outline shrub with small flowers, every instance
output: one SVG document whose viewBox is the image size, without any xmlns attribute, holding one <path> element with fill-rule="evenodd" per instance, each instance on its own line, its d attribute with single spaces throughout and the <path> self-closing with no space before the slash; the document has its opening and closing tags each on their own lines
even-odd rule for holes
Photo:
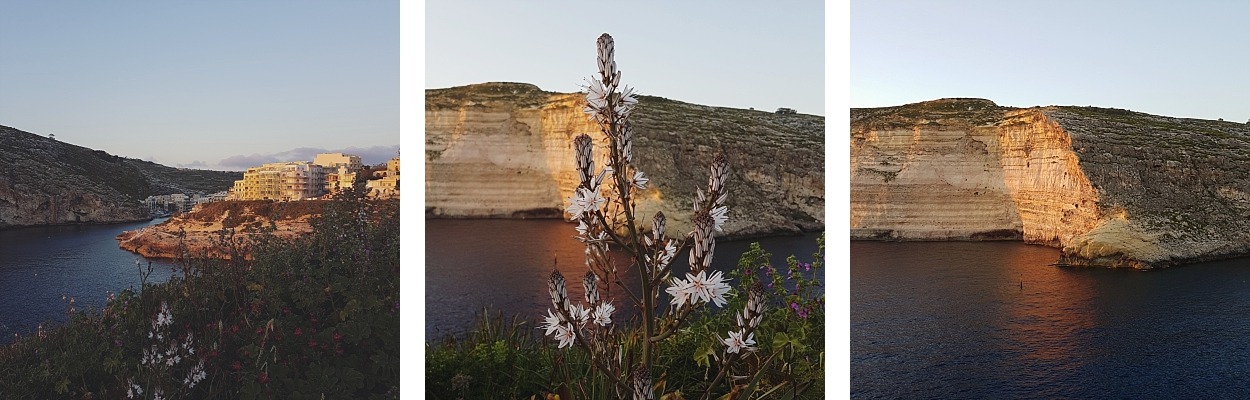
<svg viewBox="0 0 1250 400">
<path fill-rule="evenodd" d="M 223 231 L 218 244 L 224 254 L 252 254 L 227 260 L 192 258 L 179 260 L 183 273 L 162 284 L 140 283 L 141 290 L 124 290 L 110 297 L 103 309 L 75 311 L 65 325 L 45 329 L 44 338 L 25 338 L 0 350 L 0 398 L 371 398 L 399 398 L 399 253 L 398 200 L 366 200 L 360 193 L 351 192 L 326 204 L 310 235 L 296 239 L 280 239 L 267 234 L 273 226 L 249 232 Z"/>
</svg>

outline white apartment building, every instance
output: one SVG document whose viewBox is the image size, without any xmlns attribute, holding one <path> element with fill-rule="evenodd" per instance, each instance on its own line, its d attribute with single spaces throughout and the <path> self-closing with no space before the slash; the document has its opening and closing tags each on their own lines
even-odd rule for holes
<svg viewBox="0 0 1250 400">
<path fill-rule="evenodd" d="M 322 153 L 315 156 L 313 163 L 322 166 L 325 173 L 324 191 L 327 193 L 333 193 L 344 188 L 350 187 L 356 178 L 356 174 L 364 168 L 360 157 L 355 155 L 350 155 L 342 153 Z"/>
</svg>

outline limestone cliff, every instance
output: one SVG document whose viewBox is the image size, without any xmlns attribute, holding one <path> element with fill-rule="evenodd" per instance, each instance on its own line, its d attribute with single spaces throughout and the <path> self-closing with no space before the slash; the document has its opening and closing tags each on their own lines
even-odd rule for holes
<svg viewBox="0 0 1250 400">
<path fill-rule="evenodd" d="M 703 106 L 643 95 L 634 116 L 635 136 L 635 164 L 651 179 L 652 185 L 638 200 L 640 215 L 648 216 L 662 209 L 674 229 L 686 229 L 696 186 L 706 186 L 709 163 L 718 151 L 726 152 L 731 166 L 728 236 L 749 236 L 823 228 L 823 117 L 808 115 L 780 115 L 769 112 Z M 604 138 L 582 112 L 585 103 L 582 95 L 546 92 L 532 85 L 512 83 L 491 83 L 426 91 L 426 214 L 430 217 L 477 217 L 492 218 L 561 217 L 577 181 L 571 143 L 574 136 L 585 132 L 597 139 Z"/>
<path fill-rule="evenodd" d="M 0 126 L 0 206 L 0 228 L 69 223 L 100 223 L 145 220 L 150 218 L 141 201 L 149 195 L 190 191 L 223 191 L 241 174 L 215 171 L 182 170 L 143 161 L 114 156 L 105 152 L 73 145 L 5 126 Z"/>
<path fill-rule="evenodd" d="M 922 240 L 1014 239 L 1062 248 L 1062 262 L 1085 265 L 1149 268 L 1250 254 L 1250 126 L 1237 123 L 1163 117 L 1122 110 L 1087 107 L 1039 107 L 1023 109 L 1003 107 L 982 99 L 945 99 L 895 107 L 851 110 L 851 234 L 853 239 Z"/>
</svg>

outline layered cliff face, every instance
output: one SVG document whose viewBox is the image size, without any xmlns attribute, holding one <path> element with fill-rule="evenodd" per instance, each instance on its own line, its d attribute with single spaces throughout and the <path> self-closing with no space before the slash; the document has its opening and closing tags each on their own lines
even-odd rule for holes
<svg viewBox="0 0 1250 400">
<path fill-rule="evenodd" d="M 823 229 L 823 117 L 807 115 L 779 115 L 767 112 L 702 106 L 643 95 L 633 118 L 635 130 L 634 163 L 651 179 L 651 187 L 638 198 L 639 215 L 646 217 L 663 210 L 674 229 L 686 230 L 696 186 L 706 187 L 708 167 L 718 150 L 727 153 L 731 169 L 729 192 L 730 219 L 726 226 L 726 235 L 745 236 Z M 562 217 L 577 182 L 571 143 L 576 134 L 588 133 L 600 143 L 607 143 L 596 127 L 582 112 L 585 105 L 582 95 L 546 92 L 528 84 L 492 83 L 426 91 L 426 215 L 432 217 Z"/>
<path fill-rule="evenodd" d="M 1063 263 L 1149 268 L 1250 254 L 1250 129 L 1245 124 L 1168 118 L 1120 110 L 1084 107 L 1006 108 L 981 99 L 946 99 L 896 107 L 851 110 L 851 234 L 853 239 L 945 240 L 1018 239 L 1063 248 Z"/>
<path fill-rule="evenodd" d="M 114 156 L 102 151 L 84 148 L 8 127 L 0 126 L 0 177 L 0 228 L 69 223 L 102 223 L 144 220 L 150 217 L 141 201 L 149 195 L 187 191 L 223 191 L 242 174 L 214 171 L 180 170 L 148 162 Z"/>
</svg>

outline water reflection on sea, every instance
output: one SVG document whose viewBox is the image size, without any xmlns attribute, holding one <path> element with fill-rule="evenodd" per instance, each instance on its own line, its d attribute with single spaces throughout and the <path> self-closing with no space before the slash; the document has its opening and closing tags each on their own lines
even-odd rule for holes
<svg viewBox="0 0 1250 400">
<path fill-rule="evenodd" d="M 485 306 L 508 317 L 515 315 L 527 317 L 531 325 L 550 308 L 547 281 L 553 269 L 559 270 L 570 282 L 568 289 L 571 299 L 581 299 L 584 291 L 579 279 L 586 273 L 584 246 L 574 239 L 575 225 L 557 220 L 445 220 L 431 219 L 426 221 L 426 338 L 433 339 L 448 334 L 460 334 L 470 327 Z M 773 265 L 784 265 L 785 256 L 795 254 L 801 261 L 810 262 L 817 247 L 818 233 L 799 236 L 777 237 L 738 241 L 720 241 L 717 245 L 713 268 L 726 271 L 736 266 L 739 255 L 754 241 L 761 242 L 765 250 L 774 254 Z M 634 271 L 623 266 L 619 270 L 624 280 L 635 288 L 638 284 Z M 628 313 L 626 294 L 610 294 L 621 313 Z M 686 259 L 682 256 L 673 264 L 685 265 Z M 674 270 L 684 274 L 684 268 Z"/>
<path fill-rule="evenodd" d="M 140 286 L 140 271 L 135 264 L 141 257 L 119 248 L 115 236 L 125 230 L 132 230 L 162 222 L 162 219 L 149 222 L 97 225 L 74 225 L 24 228 L 0 231 L 0 306 L 0 343 L 11 343 L 14 333 L 27 335 L 35 331 L 37 325 L 45 321 L 62 322 L 66 320 L 66 305 L 62 300 L 63 295 L 73 297 L 78 310 L 103 306 L 108 292 L 117 292 L 127 288 Z M 154 259 L 152 275 L 148 279 L 152 282 L 163 282 L 171 276 L 172 262 Z"/>
<path fill-rule="evenodd" d="M 1250 311 L 1250 259 L 1234 259 L 1155 271 L 1068 268 L 1049 266 L 1059 255 L 1055 249 L 1018 243 L 901 243 L 851 242 L 851 381 L 853 398 L 1250 398 Z"/>
</svg>

